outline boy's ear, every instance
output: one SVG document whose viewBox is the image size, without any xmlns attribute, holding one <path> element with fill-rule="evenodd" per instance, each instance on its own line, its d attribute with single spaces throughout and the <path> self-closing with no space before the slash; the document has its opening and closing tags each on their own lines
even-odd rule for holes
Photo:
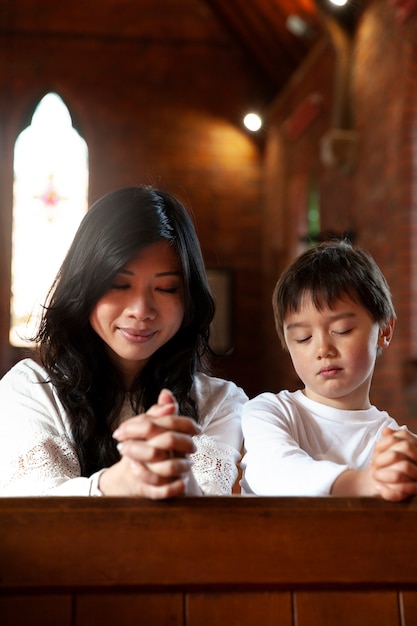
<svg viewBox="0 0 417 626">
<path fill-rule="evenodd" d="M 384 348 L 388 347 L 391 341 L 394 331 L 395 321 L 392 317 L 386 327 L 380 329 L 378 337 L 378 348 Z"/>
</svg>

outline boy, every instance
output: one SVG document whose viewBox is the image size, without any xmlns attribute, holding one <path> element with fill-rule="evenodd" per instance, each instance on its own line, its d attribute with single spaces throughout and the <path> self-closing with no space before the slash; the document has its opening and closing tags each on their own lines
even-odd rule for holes
<svg viewBox="0 0 417 626">
<path fill-rule="evenodd" d="M 399 501 L 417 492 L 417 437 L 384 412 L 371 405 L 369 396 L 376 356 L 390 344 L 396 318 L 388 285 L 379 268 L 369 254 L 345 241 L 331 241 L 308 250 L 292 263 L 278 280 L 273 297 L 273 306 L 277 332 L 284 348 L 288 350 L 295 370 L 305 387 L 294 392 L 263 393 L 249 401 L 244 408 L 242 422 L 245 441 L 245 455 L 242 461 L 242 493 L 283 496 L 380 496 L 386 500 Z"/>
</svg>

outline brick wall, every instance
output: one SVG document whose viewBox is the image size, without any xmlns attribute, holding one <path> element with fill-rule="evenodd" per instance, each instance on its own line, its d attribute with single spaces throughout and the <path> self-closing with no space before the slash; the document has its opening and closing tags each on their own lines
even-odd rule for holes
<svg viewBox="0 0 417 626">
<path fill-rule="evenodd" d="M 312 55 L 271 109 L 266 161 L 267 199 L 264 234 L 264 300 L 266 308 L 274 284 L 281 270 L 303 247 L 300 237 L 305 232 L 308 189 L 312 177 L 318 181 L 323 231 L 342 232 L 353 230 L 356 234 L 355 243 L 369 250 L 384 272 L 391 286 L 398 319 L 393 341 L 389 349 L 378 359 L 371 396 L 372 402 L 415 429 L 417 422 L 417 356 L 416 205 L 416 174 L 417 54 L 417 18 L 413 15 L 405 24 L 397 21 L 390 5 L 383 0 L 378 0 L 369 5 L 358 26 L 353 44 L 351 83 L 352 107 L 354 126 L 359 135 L 357 165 L 349 172 L 324 165 L 320 158 L 320 142 L 332 121 L 333 90 L 336 61 L 334 48 L 327 39 L 318 43 Z M 267 386 L 275 389 L 298 386 L 286 355 L 272 345 L 274 331 L 271 317 L 266 321 L 268 338 L 265 347 Z M 316 94 L 321 101 L 319 114 L 296 136 L 288 137 L 288 125 L 311 94 Z"/>
<path fill-rule="evenodd" d="M 0 356 L 2 373 L 19 356 L 8 349 L 9 264 L 12 196 L 12 160 L 14 141 L 21 130 L 29 123 L 36 103 L 48 91 L 57 91 L 70 110 L 74 124 L 88 143 L 90 159 L 90 197 L 92 201 L 104 193 L 120 186 L 147 183 L 159 185 L 180 196 L 193 213 L 208 268 L 230 268 L 233 278 L 233 314 L 232 325 L 235 350 L 221 365 L 221 373 L 235 380 L 252 394 L 258 391 L 261 377 L 259 336 L 260 290 L 262 176 L 262 145 L 242 128 L 241 118 L 248 108 L 266 101 L 267 84 L 210 12 L 205 3 L 193 0 L 171 3 L 150 3 L 145 14 L 138 14 L 135 1 L 124 1 L 116 12 L 113 3 L 85 0 L 82 4 L 49 0 L 33 3 L 22 0 L 5 0 L 0 9 L 0 159 L 3 166 L 0 172 L 1 276 Z"/>
<path fill-rule="evenodd" d="M 176 1 L 176 14 L 160 10 L 160 3 L 150 3 L 145 17 L 137 15 L 134 0 L 125 0 L 116 15 L 109 2 L 84 1 L 81 5 L 71 2 L 4 0 L 0 8 L 0 273 L 0 374 L 18 357 L 8 349 L 9 266 L 13 172 L 12 157 L 15 138 L 28 123 L 39 99 L 49 90 L 57 91 L 70 109 L 74 123 L 88 143 L 90 154 L 90 200 L 115 187 L 139 183 L 156 183 L 179 195 L 193 212 L 208 267 L 230 268 L 233 278 L 232 325 L 235 350 L 221 365 L 221 373 L 237 381 L 252 395 L 266 389 L 294 388 L 298 384 L 288 359 L 278 346 L 272 317 L 271 292 L 280 271 L 304 247 L 307 199 L 313 183 L 318 185 L 322 215 L 322 229 L 340 232 L 355 229 L 358 243 L 372 252 L 390 281 L 399 318 L 392 346 L 378 361 L 371 400 L 402 420 L 412 421 L 417 413 L 417 268 L 416 223 L 415 124 L 417 80 L 416 15 L 400 24 L 386 0 L 371 1 L 357 29 L 354 42 L 351 83 L 354 124 L 359 133 L 359 152 L 355 169 L 349 173 L 323 165 L 320 159 L 320 141 L 331 125 L 334 96 L 335 53 L 328 39 L 318 42 L 309 58 L 270 107 L 268 127 L 259 141 L 241 129 L 241 116 L 250 106 L 265 105 L 270 99 L 270 87 L 205 5 L 197 0 Z"/>
</svg>

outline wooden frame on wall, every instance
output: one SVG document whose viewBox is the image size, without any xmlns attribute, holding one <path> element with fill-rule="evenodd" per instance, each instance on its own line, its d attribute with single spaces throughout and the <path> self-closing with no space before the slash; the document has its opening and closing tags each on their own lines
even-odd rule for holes
<svg viewBox="0 0 417 626">
<path fill-rule="evenodd" d="M 211 332 L 210 345 L 215 352 L 222 354 L 230 353 L 233 349 L 232 314 L 232 293 L 233 287 L 232 272 L 228 269 L 213 269 L 209 268 L 206 271 L 209 284 L 215 301 L 216 309 L 215 315 L 211 327 Z"/>
</svg>

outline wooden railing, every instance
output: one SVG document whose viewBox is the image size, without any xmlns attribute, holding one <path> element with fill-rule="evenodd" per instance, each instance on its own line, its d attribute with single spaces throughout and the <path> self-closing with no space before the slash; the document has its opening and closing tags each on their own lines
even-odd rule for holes
<svg viewBox="0 0 417 626">
<path fill-rule="evenodd" d="M 0 625 L 5 626 L 280 626 L 417 626 L 417 499 L 395 504 L 374 499 L 231 497 L 191 498 L 160 502 L 132 499 L 102 498 L 0 498 Z"/>
</svg>

